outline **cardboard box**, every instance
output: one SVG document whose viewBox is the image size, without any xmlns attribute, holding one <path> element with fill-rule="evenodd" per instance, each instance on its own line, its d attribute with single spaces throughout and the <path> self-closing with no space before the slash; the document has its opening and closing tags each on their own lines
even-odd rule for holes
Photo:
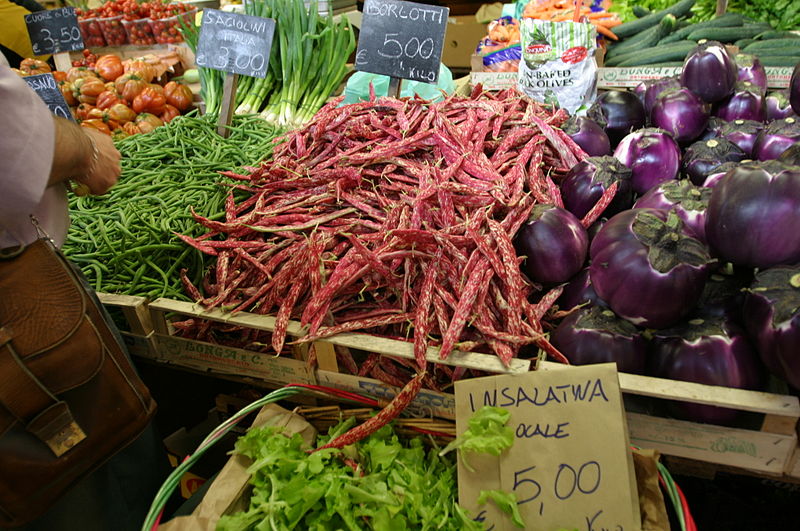
<svg viewBox="0 0 800 531">
<path fill-rule="evenodd" d="M 442 61 L 448 68 L 471 68 L 471 57 L 479 42 L 485 36 L 487 31 L 486 24 L 478 23 L 473 15 L 449 17 L 443 47 Z"/>
</svg>

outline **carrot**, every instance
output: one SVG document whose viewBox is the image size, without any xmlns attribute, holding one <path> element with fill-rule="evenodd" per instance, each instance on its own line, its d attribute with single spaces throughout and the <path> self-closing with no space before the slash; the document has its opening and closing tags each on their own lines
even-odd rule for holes
<svg viewBox="0 0 800 531">
<path fill-rule="evenodd" d="M 611 30 L 601 25 L 595 25 L 596 30 L 603 35 L 610 38 L 611 39 L 616 41 L 618 38 Z"/>
</svg>

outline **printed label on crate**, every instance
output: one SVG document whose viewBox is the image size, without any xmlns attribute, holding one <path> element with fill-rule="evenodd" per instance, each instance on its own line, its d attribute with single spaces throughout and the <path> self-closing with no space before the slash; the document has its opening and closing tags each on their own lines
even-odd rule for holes
<svg viewBox="0 0 800 531">
<path fill-rule="evenodd" d="M 640 446 L 655 449 L 665 454 L 708 462 L 739 467 L 765 472 L 782 473 L 798 439 L 792 435 L 782 435 L 752 430 L 748 430 L 655 417 L 634 413 L 628 413 L 628 423 L 631 442 Z"/>
<path fill-rule="evenodd" d="M 320 385 L 325 385 L 370 396 L 371 397 L 389 401 L 396 395 L 399 390 L 374 379 L 320 370 L 317 374 L 317 380 Z M 415 416 L 426 417 L 432 416 L 450 419 L 455 419 L 455 399 L 453 395 L 434 391 L 423 388 L 409 407 Z"/>
<path fill-rule="evenodd" d="M 214 344 L 156 334 L 156 360 L 202 370 L 240 376 L 253 377 L 276 383 L 315 383 L 315 377 L 304 361 Z"/>
<path fill-rule="evenodd" d="M 458 463 L 459 503 L 488 529 L 507 530 L 517 529 L 509 516 L 492 503 L 477 503 L 482 490 L 500 490 L 514 493 L 525 528 L 550 530 L 563 529 L 631 531 L 641 528 L 637 489 L 618 378 L 615 364 L 609 363 L 552 371 L 535 371 L 520 375 L 506 375 L 460 380 L 455 383 L 457 433 L 463 434 L 473 413 L 486 405 L 504 408 L 510 413 L 509 426 L 514 432 L 513 445 L 497 457 L 485 454 L 461 453 Z"/>
<path fill-rule="evenodd" d="M 74 7 L 63 7 L 65 8 L 39 11 L 24 16 L 32 46 L 33 52 L 36 56 L 84 49 L 83 40 Z"/>
<path fill-rule="evenodd" d="M 680 74 L 682 67 L 652 67 L 643 66 L 639 67 L 607 67 L 598 69 L 598 88 L 623 87 L 634 87 L 644 81 L 664 78 Z M 793 68 L 787 67 L 766 67 L 768 88 L 783 88 L 788 87 Z"/>
<path fill-rule="evenodd" d="M 355 61 L 355 70 L 434 84 L 438 81 L 445 32 L 450 8 L 396 0 L 366 0 L 363 9 L 363 15 Z"/>
<path fill-rule="evenodd" d="M 472 72 L 470 75 L 470 83 L 474 86 L 479 83 L 487 90 L 501 90 L 509 88 L 516 88 L 518 81 L 518 72 Z"/>
<path fill-rule="evenodd" d="M 23 77 L 23 79 L 37 94 L 45 103 L 54 115 L 74 121 L 72 115 L 60 89 L 54 77 L 51 73 L 46 73 Z"/>
<path fill-rule="evenodd" d="M 154 354 L 153 340 L 152 336 L 142 336 L 123 331 L 119 331 L 121 335 L 129 353 L 135 356 L 147 358 L 152 358 Z"/>
<path fill-rule="evenodd" d="M 265 78 L 269 61 L 275 27 L 275 23 L 273 19 L 220 11 L 220 10 L 205 8 L 203 12 L 200 34 L 197 47 L 196 60 L 197 65 L 227 72 L 256 77 Z"/>
</svg>

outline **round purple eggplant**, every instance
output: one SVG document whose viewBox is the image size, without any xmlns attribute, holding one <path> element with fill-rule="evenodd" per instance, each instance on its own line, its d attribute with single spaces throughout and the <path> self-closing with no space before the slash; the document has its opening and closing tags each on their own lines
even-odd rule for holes
<svg viewBox="0 0 800 531">
<path fill-rule="evenodd" d="M 765 99 L 765 109 L 766 113 L 765 120 L 769 122 L 790 117 L 796 118 L 797 116 L 789 101 L 789 93 L 787 89 L 770 92 Z"/>
<path fill-rule="evenodd" d="M 680 82 L 676 75 L 671 77 L 662 78 L 645 82 L 646 87 L 643 101 L 646 114 L 649 117 L 653 107 L 659 95 L 664 91 L 670 89 L 677 89 L 681 87 Z"/>
<path fill-rule="evenodd" d="M 787 149 L 800 140 L 800 121 L 792 116 L 784 119 L 776 120 L 768 124 L 759 134 L 754 144 L 753 153 L 754 158 L 763 161 L 776 159 Z"/>
<path fill-rule="evenodd" d="M 568 134 L 589 156 L 602 156 L 611 154 L 610 140 L 602 127 L 588 117 L 582 116 L 572 116 L 562 125 L 562 130 Z"/>
<path fill-rule="evenodd" d="M 598 307 L 592 307 L 574 312 L 565 318 L 551 334 L 550 342 L 569 359 L 571 364 L 580 365 L 615 362 L 620 372 L 643 374 L 647 364 L 647 341 L 633 324 L 615 315 L 611 310 Z"/>
<path fill-rule="evenodd" d="M 605 214 L 609 216 L 630 207 L 633 201 L 633 194 L 631 182 L 631 170 L 612 156 L 602 156 L 600 157 L 590 157 L 580 162 L 571 168 L 561 183 L 561 191 L 564 207 L 577 217 L 582 219 L 595 205 L 602 195 L 614 182 L 618 183 L 617 191 L 612 201 L 606 209 Z"/>
<path fill-rule="evenodd" d="M 607 306 L 597 295 L 591 284 L 588 268 L 584 268 L 569 280 L 565 286 L 556 304 L 563 310 L 568 310 L 580 305 L 597 306 Z"/>
<path fill-rule="evenodd" d="M 687 88 L 664 90 L 656 99 L 651 112 L 651 121 L 653 126 L 664 130 L 671 134 L 676 141 L 682 144 L 690 143 L 701 135 L 706 129 L 708 123 L 710 106 Z"/>
<path fill-rule="evenodd" d="M 800 60 L 794 69 L 790 79 L 789 90 L 789 97 L 791 105 L 795 112 L 800 116 Z"/>
<path fill-rule="evenodd" d="M 654 186 L 665 181 L 673 180 L 677 177 L 681 161 L 681 153 L 677 142 L 664 130 L 653 128 L 644 128 L 629 134 L 623 138 L 614 151 L 614 157 L 632 170 L 631 183 L 634 192 L 641 195 Z"/>
<path fill-rule="evenodd" d="M 765 126 L 761 121 L 736 119 L 723 125 L 720 131 L 720 137 L 731 142 L 744 152 L 747 158 L 752 158 L 753 148 L 756 139 L 758 135 Z"/>
<path fill-rule="evenodd" d="M 764 270 L 756 275 L 753 283 L 746 296 L 743 310 L 746 327 L 763 362 L 772 373 L 784 379 L 794 388 L 800 391 L 800 266 L 785 267 L 781 266 Z"/>
<path fill-rule="evenodd" d="M 587 111 L 587 116 L 603 127 L 607 134 L 613 147 L 626 135 L 634 130 L 644 127 L 646 120 L 644 106 L 635 94 L 628 91 L 611 90 L 600 92 L 595 101 Z"/>
<path fill-rule="evenodd" d="M 781 264 L 792 264 L 800 261 L 800 168 L 785 165 L 776 161 L 742 163 L 730 171 L 713 187 L 706 214 L 706 238 L 714 254 L 724 260 L 743 267 L 766 268 Z"/>
<path fill-rule="evenodd" d="M 715 116 L 711 116 L 708 121 L 706 128 L 702 134 L 696 140 L 706 140 L 719 137 L 722 129 L 728 122 L 722 119 Z"/>
<path fill-rule="evenodd" d="M 759 122 L 763 122 L 766 116 L 764 99 L 765 99 L 764 93 L 761 88 L 747 81 L 741 82 L 736 83 L 734 91 L 730 96 L 720 102 L 714 109 L 713 114 L 727 121 L 731 121 L 740 119 L 745 120 L 754 120 Z"/>
<path fill-rule="evenodd" d="M 800 166 L 800 142 L 793 145 L 787 149 L 779 156 L 777 160 L 782 163 L 787 165 L 796 166 Z"/>
<path fill-rule="evenodd" d="M 656 377 L 725 387 L 755 390 L 761 388 L 763 380 L 763 370 L 754 351 L 743 330 L 723 318 L 709 316 L 704 318 L 696 318 L 670 329 L 654 332 L 648 372 Z M 685 402 L 676 402 L 674 410 L 681 417 L 697 422 L 720 424 L 728 424 L 738 416 L 738 410 Z"/>
<path fill-rule="evenodd" d="M 743 82 L 746 81 L 751 83 L 760 89 L 763 94 L 767 91 L 767 77 L 765 69 L 757 56 L 751 54 L 740 53 L 733 56 L 737 67 L 737 81 Z"/>
<path fill-rule="evenodd" d="M 726 162 L 714 169 L 713 172 L 708 175 L 702 185 L 703 187 L 712 188 L 727 174 L 727 172 L 739 166 L 739 162 Z"/>
<path fill-rule="evenodd" d="M 680 78 L 681 84 L 707 103 L 716 103 L 728 97 L 733 91 L 738 75 L 736 63 L 727 50 L 724 44 L 716 41 L 706 41 L 701 43 L 687 55 L 683 65 Z"/>
<path fill-rule="evenodd" d="M 639 326 L 650 328 L 663 328 L 675 324 L 695 306 L 709 272 L 710 257 L 707 249 L 684 224 L 675 212 L 648 208 L 637 208 L 620 213 L 609 220 L 593 240 L 590 247 L 590 278 L 596 292 L 616 314 Z"/>
<path fill-rule="evenodd" d="M 698 240 L 705 243 L 705 213 L 711 193 L 711 189 L 697 186 L 686 180 L 664 182 L 652 188 L 644 195 L 636 201 L 633 208 L 654 208 L 668 210 L 674 210 L 684 223 Z"/>
<path fill-rule="evenodd" d="M 589 242 L 586 230 L 572 213 L 563 208 L 550 205 L 542 204 L 535 206 L 529 219 L 520 229 L 515 239 L 515 246 L 518 254 L 525 257 L 523 269 L 532 281 L 543 283 L 559 283 L 567 281 L 585 265 Z"/>
<path fill-rule="evenodd" d="M 686 149 L 683 156 L 682 169 L 692 182 L 698 186 L 702 185 L 709 174 L 713 173 L 715 169 L 725 162 L 739 162 L 748 157 L 736 144 L 723 138 L 716 138 L 703 141 L 694 142 Z"/>
</svg>

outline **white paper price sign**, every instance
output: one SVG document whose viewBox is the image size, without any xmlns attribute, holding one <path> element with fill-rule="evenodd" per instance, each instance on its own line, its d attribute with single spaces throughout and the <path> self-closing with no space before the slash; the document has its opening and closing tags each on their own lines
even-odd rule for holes
<svg viewBox="0 0 800 531">
<path fill-rule="evenodd" d="M 636 482 L 615 364 L 600 364 L 549 371 L 535 371 L 519 375 L 505 375 L 457 381 L 455 385 L 457 432 L 462 434 L 472 413 L 485 405 L 503 407 L 511 413 L 510 426 L 516 435 L 513 446 L 499 457 L 470 453 L 466 457 L 474 471 L 468 470 L 459 458 L 459 503 L 489 530 L 502 531 L 516 529 L 509 516 L 499 510 L 492 502 L 478 506 L 477 501 L 481 490 L 501 490 L 514 493 L 527 529 L 554 531 L 560 529 L 587 531 L 639 531 L 641 527 Z"/>
</svg>

